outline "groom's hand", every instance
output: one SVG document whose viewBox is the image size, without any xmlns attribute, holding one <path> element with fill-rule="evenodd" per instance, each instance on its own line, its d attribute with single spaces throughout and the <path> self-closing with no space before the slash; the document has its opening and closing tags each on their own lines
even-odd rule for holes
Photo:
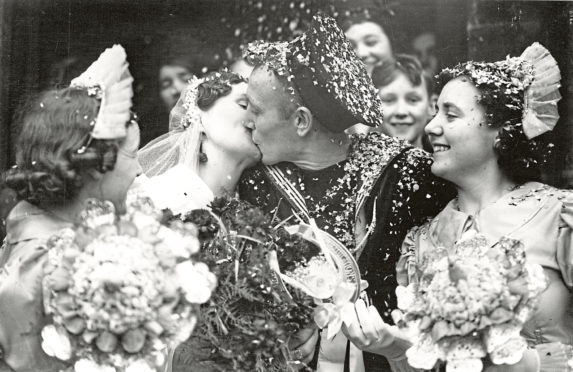
<svg viewBox="0 0 573 372">
<path fill-rule="evenodd" d="M 311 362 L 313 358 L 315 352 L 316 344 L 318 340 L 319 333 L 317 327 L 309 327 L 301 330 L 292 336 L 289 340 L 288 345 L 292 358 L 303 363 L 307 364 Z"/>
<path fill-rule="evenodd" d="M 411 344 L 396 328 L 385 323 L 374 306 L 367 306 L 363 300 L 360 299 L 355 302 L 353 317 L 353 321 L 347 326 L 343 323 L 342 330 L 345 335 L 355 346 L 364 351 L 377 354 L 382 355 L 390 359 L 398 359 L 402 358 L 405 352 L 411 345 Z"/>
</svg>

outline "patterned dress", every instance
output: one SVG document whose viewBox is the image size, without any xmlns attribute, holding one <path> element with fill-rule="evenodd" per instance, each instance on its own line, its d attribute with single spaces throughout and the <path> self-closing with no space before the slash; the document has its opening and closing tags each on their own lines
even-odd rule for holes
<svg viewBox="0 0 573 372">
<path fill-rule="evenodd" d="M 424 223 L 428 217 L 434 216 L 453 196 L 452 188 L 439 181 L 430 173 L 431 159 L 429 154 L 402 141 L 376 132 L 365 134 L 352 135 L 350 151 L 346 160 L 322 170 L 314 171 L 303 170 L 290 163 L 282 163 L 270 168 L 260 166 L 245 173 L 239 185 L 239 197 L 263 209 L 275 217 L 277 223 L 289 219 L 288 223 L 298 223 L 297 218 L 306 218 L 297 206 L 302 202 L 293 199 L 292 187 L 303 197 L 309 217 L 315 219 L 317 225 L 337 238 L 355 255 L 360 267 L 362 278 L 369 282 L 367 294 L 386 322 L 393 323 L 389 313 L 396 308 L 395 289 L 397 285 L 395 271 L 401 244 L 408 230 L 414 226 Z M 383 357 L 365 353 L 364 360 L 366 371 L 387 371 L 391 368 Z M 281 179 L 277 180 L 273 173 L 278 169 Z"/>
</svg>

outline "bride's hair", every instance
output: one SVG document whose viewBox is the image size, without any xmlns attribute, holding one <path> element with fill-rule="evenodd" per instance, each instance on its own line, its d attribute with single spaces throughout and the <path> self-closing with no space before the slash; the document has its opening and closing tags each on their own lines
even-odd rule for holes
<svg viewBox="0 0 573 372">
<path fill-rule="evenodd" d="M 18 193 L 18 197 L 37 205 L 59 205 L 76 196 L 83 185 L 82 172 L 93 168 L 103 173 L 114 168 L 117 156 L 118 140 L 107 140 L 89 139 L 92 128 L 98 113 L 100 103 L 95 97 L 89 96 L 85 88 L 71 87 L 62 89 L 45 91 L 20 108 L 16 123 L 21 130 L 16 143 L 16 166 L 3 174 L 4 182 Z"/>
<path fill-rule="evenodd" d="M 233 72 L 227 71 L 221 71 L 219 72 L 212 72 L 206 75 L 203 82 L 198 87 L 196 103 L 199 108 L 204 111 L 211 107 L 217 99 L 230 93 L 232 89 L 232 85 L 247 81 L 243 77 Z"/>
</svg>

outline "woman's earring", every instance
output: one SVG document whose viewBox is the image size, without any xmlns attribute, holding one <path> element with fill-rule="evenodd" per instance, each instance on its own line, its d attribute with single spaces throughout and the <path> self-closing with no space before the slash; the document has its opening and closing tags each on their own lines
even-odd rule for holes
<svg viewBox="0 0 573 372">
<path fill-rule="evenodd" d="M 207 156 L 203 151 L 202 147 L 203 143 L 203 141 L 201 141 L 199 148 L 199 162 L 202 163 L 206 163 L 208 160 Z M 201 138 L 202 140 L 206 138 L 206 136 L 204 132 L 201 132 Z"/>
<path fill-rule="evenodd" d="M 201 152 L 200 151 L 199 158 L 199 162 L 202 163 L 206 163 L 208 160 L 207 155 L 205 153 Z"/>
</svg>

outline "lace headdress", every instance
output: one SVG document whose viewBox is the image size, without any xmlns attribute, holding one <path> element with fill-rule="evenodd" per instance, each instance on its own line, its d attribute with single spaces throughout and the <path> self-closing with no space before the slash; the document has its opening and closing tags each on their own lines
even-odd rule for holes
<svg viewBox="0 0 573 372">
<path fill-rule="evenodd" d="M 530 140 L 554 128 L 559 118 L 557 103 L 561 98 L 559 91 L 561 77 L 558 65 L 547 49 L 540 44 L 536 42 L 524 50 L 521 56 L 512 58 L 508 56 L 505 60 L 491 63 L 470 61 L 465 63 L 459 64 L 453 68 L 446 68 L 440 73 L 454 77 L 463 76 L 468 76 L 477 87 L 487 87 L 494 90 L 494 95 L 509 98 L 508 108 L 514 110 L 522 110 L 522 120 L 521 124 L 525 135 Z"/>
<path fill-rule="evenodd" d="M 199 85 L 204 81 L 194 76 L 190 81 L 188 86 L 181 96 L 177 103 L 171 111 L 170 115 L 169 132 L 153 140 L 141 149 L 138 154 L 139 160 L 145 174 L 149 177 L 160 175 L 177 165 L 183 165 L 189 168 L 192 172 L 196 172 L 198 167 L 201 129 L 201 111 L 196 103 Z"/>
<path fill-rule="evenodd" d="M 91 138 L 100 139 L 118 139 L 126 136 L 126 123 L 130 120 L 133 94 L 132 86 L 133 80 L 128 68 L 126 53 L 122 46 L 117 44 L 105 50 L 96 61 L 91 64 L 86 71 L 71 81 L 71 86 L 85 88 L 90 96 L 94 96 L 101 101 L 100 108 L 91 132 Z"/>
</svg>

